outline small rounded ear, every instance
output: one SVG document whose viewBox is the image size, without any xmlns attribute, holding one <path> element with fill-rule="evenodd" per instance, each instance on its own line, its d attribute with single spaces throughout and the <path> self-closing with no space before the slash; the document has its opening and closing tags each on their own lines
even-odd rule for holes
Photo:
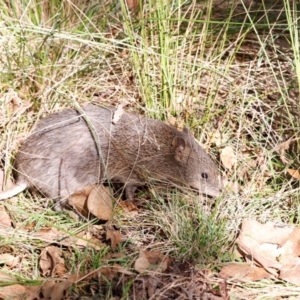
<svg viewBox="0 0 300 300">
<path fill-rule="evenodd" d="M 177 136 L 173 139 L 172 144 L 172 148 L 174 155 L 176 161 L 180 162 L 184 162 L 187 160 L 186 151 L 186 141 L 181 137 Z"/>
</svg>

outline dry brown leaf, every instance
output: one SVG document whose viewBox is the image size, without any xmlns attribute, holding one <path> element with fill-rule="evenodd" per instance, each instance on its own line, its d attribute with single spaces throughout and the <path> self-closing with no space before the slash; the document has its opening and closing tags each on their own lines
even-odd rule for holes
<svg viewBox="0 0 300 300">
<path fill-rule="evenodd" d="M 292 138 L 288 139 L 288 140 L 281 143 L 276 146 L 276 148 L 279 152 L 284 151 L 284 152 L 288 150 L 290 146 L 291 143 L 297 140 L 298 139 Z"/>
<path fill-rule="evenodd" d="M 268 236 L 271 226 L 274 231 L 274 224 L 266 223 L 268 224 L 261 224 L 253 220 L 243 222 L 240 235 L 236 241 L 238 245 L 242 252 L 248 256 L 251 261 L 255 260 L 269 272 L 274 274 L 275 273 L 273 269 L 279 269 L 283 266 L 275 259 L 278 255 L 278 249 L 276 254 L 273 253 L 273 255 L 270 259 L 264 256 L 264 253 L 261 253 L 259 246 L 264 243 L 273 243 L 277 236 L 274 236 L 274 232 Z M 283 237 L 277 237 L 277 240 L 283 239 Z M 260 227 L 260 231 L 254 230 Z"/>
<path fill-rule="evenodd" d="M 9 267 L 14 267 L 20 262 L 20 258 L 7 253 L 2 253 L 4 254 L 0 254 L 0 264 L 4 264 L 8 266 Z"/>
<path fill-rule="evenodd" d="M 13 93 L 15 93 L 13 89 L 10 88 L 6 93 L 2 94 L 1 93 L 0 102 L 5 104 L 7 111 L 11 114 L 13 104 L 12 104 L 11 100 Z M 5 122 L 5 118 L 4 114 L 2 114 L 0 120 L 1 118 L 1 123 Z"/>
<path fill-rule="evenodd" d="M 223 180 L 223 184 L 226 189 L 226 191 L 231 192 L 235 194 L 237 194 L 239 191 L 239 185 L 237 181 L 228 181 L 228 179 L 226 178 L 224 179 Z"/>
<path fill-rule="evenodd" d="M 288 159 L 285 155 L 280 153 L 280 159 L 282 160 L 283 164 L 289 165 L 290 163 L 291 165 L 291 160 Z"/>
<path fill-rule="evenodd" d="M 78 281 L 80 281 L 86 279 L 100 279 L 100 281 L 105 282 L 110 281 L 117 275 L 117 271 L 115 270 L 111 267 L 101 267 L 95 270 L 94 270 L 88 274 L 81 277 Z"/>
<path fill-rule="evenodd" d="M 134 275 L 134 273 L 117 264 L 114 264 L 112 268 L 114 268 L 112 269 L 118 273 L 124 274 L 127 275 Z"/>
<path fill-rule="evenodd" d="M 13 106 L 13 112 L 16 112 L 18 108 L 22 105 L 22 100 L 18 95 L 18 93 L 14 91 L 11 88 L 10 91 L 10 101 L 12 102 Z"/>
<path fill-rule="evenodd" d="M 64 275 L 66 271 L 63 258 L 61 257 L 62 255 L 62 251 L 60 248 L 53 246 L 48 246 L 42 250 L 39 263 L 43 276 L 47 277 L 56 275 L 60 276 Z"/>
<path fill-rule="evenodd" d="M 126 275 L 130 275 L 130 276 L 134 275 L 134 273 L 124 268 L 117 264 L 115 264 L 111 267 L 101 267 L 98 269 L 93 271 L 89 274 L 87 276 L 83 276 L 80 280 L 88 278 L 101 279 L 99 280 L 107 282 L 107 280 L 111 281 L 119 273 Z"/>
<path fill-rule="evenodd" d="M 259 244 L 256 251 L 262 256 L 272 261 L 277 261 L 278 253 L 278 244 L 266 243 Z"/>
<path fill-rule="evenodd" d="M 118 259 L 125 258 L 127 255 L 126 254 L 121 252 L 113 253 L 109 252 L 111 253 L 107 253 L 103 258 L 103 261 L 109 261 L 113 259 Z"/>
<path fill-rule="evenodd" d="M 55 280 L 51 280 L 53 279 L 45 281 L 42 287 L 41 291 L 43 296 L 47 299 L 51 299 L 52 292 L 54 288 L 56 283 Z M 62 298 L 57 299 L 59 300 Z"/>
<path fill-rule="evenodd" d="M 111 267 L 104 267 L 100 269 L 98 273 L 97 271 L 97 277 L 101 279 L 99 280 L 105 281 L 109 280 L 110 282 L 117 274 L 117 272 Z"/>
<path fill-rule="evenodd" d="M 33 222 L 23 225 L 23 223 L 19 222 L 21 223 L 15 223 L 18 225 L 15 227 L 19 228 L 20 227 L 25 229 L 23 230 L 30 231 L 31 231 L 35 229 L 37 224 L 36 222 Z"/>
<path fill-rule="evenodd" d="M 176 127 L 176 117 L 172 116 L 169 116 L 167 120 L 167 124 L 169 124 L 175 127 Z"/>
<path fill-rule="evenodd" d="M 117 245 L 121 242 L 122 238 L 122 237 L 121 233 L 115 230 L 111 229 L 107 229 L 106 236 L 106 240 L 110 239 L 111 241 L 111 246 L 112 248 L 116 248 Z"/>
<path fill-rule="evenodd" d="M 219 148 L 222 143 L 222 135 L 220 131 L 218 130 L 217 130 L 213 132 L 209 134 L 208 133 L 209 143 L 214 143 L 216 144 Z"/>
<path fill-rule="evenodd" d="M 292 232 L 289 236 L 288 240 L 281 244 L 280 253 L 280 261 L 284 260 L 285 257 L 289 257 L 291 255 L 295 257 L 299 257 L 300 255 L 300 227 L 295 227 Z"/>
<path fill-rule="evenodd" d="M 106 226 L 98 224 L 97 226 L 96 224 L 94 225 L 90 224 L 89 227 L 89 232 L 90 232 L 95 236 L 101 236 L 106 233 Z"/>
<path fill-rule="evenodd" d="M 65 236 L 65 233 L 61 232 L 55 228 L 54 227 L 52 228 L 43 228 L 38 232 L 33 233 L 32 236 L 43 241 L 52 242 L 54 242 L 60 239 Z"/>
<path fill-rule="evenodd" d="M 121 201 L 119 202 L 119 206 L 120 206 L 125 210 L 129 212 L 135 212 L 134 215 L 137 211 L 138 213 L 138 209 L 136 205 L 131 201 L 128 201 L 124 200 L 126 201 Z"/>
<path fill-rule="evenodd" d="M 171 262 L 171 259 L 160 252 L 158 251 L 146 251 L 140 250 L 139 258 L 135 261 L 135 263 L 134 267 L 136 271 L 140 273 L 144 273 L 148 271 L 164 272 L 169 266 Z"/>
<path fill-rule="evenodd" d="M 33 237 L 40 240 L 48 242 L 55 242 L 59 240 L 59 244 L 66 246 L 73 246 L 74 244 L 85 247 L 88 245 L 92 247 L 97 250 L 102 249 L 104 244 L 98 239 L 94 237 L 90 234 L 87 234 L 85 230 L 79 233 L 75 236 L 67 237 L 65 233 L 59 231 L 55 228 L 44 228 L 39 231 L 40 232 L 32 233 Z M 89 230 L 90 230 L 96 226 L 92 226 Z M 98 235 L 98 232 L 94 233 Z"/>
<path fill-rule="evenodd" d="M 93 248 L 96 250 L 100 250 L 106 246 L 98 239 L 92 236 L 93 235 L 89 232 L 82 232 L 76 235 L 78 236 L 73 238 L 77 239 L 76 240 L 76 245 L 79 246 L 86 247 L 88 246 Z M 80 238 L 81 237 L 83 238 Z"/>
<path fill-rule="evenodd" d="M 88 232 L 86 233 L 80 233 L 75 237 L 76 241 L 76 245 L 80 247 L 80 246 L 85 247 L 87 246 L 88 242 L 88 240 L 92 237 L 90 233 Z M 81 236 L 81 238 L 77 238 L 80 236 Z"/>
<path fill-rule="evenodd" d="M 299 138 L 291 138 L 281 143 L 274 148 L 279 152 L 280 156 L 280 158 L 284 164 L 290 164 L 290 162 L 287 158 L 285 154 L 286 152 L 289 148 L 292 142 L 296 141 Z"/>
<path fill-rule="evenodd" d="M 229 290 L 228 285 L 226 280 L 222 278 L 223 279 L 220 283 L 219 281 L 220 295 L 222 297 L 218 297 L 219 299 L 226 300 L 230 300 L 230 297 L 228 293 Z"/>
<path fill-rule="evenodd" d="M 111 218 L 113 210 L 112 200 L 109 188 L 102 185 L 98 185 L 93 188 L 90 193 L 87 201 L 87 205 L 88 211 L 98 218 L 99 219 L 104 220 L 108 220 Z"/>
<path fill-rule="evenodd" d="M 300 258 L 296 257 L 297 258 L 294 257 L 291 261 L 291 263 L 289 264 L 284 265 L 282 269 L 280 271 L 279 278 L 287 281 L 291 283 L 296 285 L 300 285 L 300 275 L 299 277 L 300 271 Z"/>
<path fill-rule="evenodd" d="M 13 105 L 13 111 L 16 116 L 19 116 L 23 114 L 26 110 L 32 106 L 32 102 L 28 100 L 23 102 L 16 104 L 18 105 Z"/>
<path fill-rule="evenodd" d="M 10 217 L 6 211 L 2 210 L 0 210 L 0 227 L 1 229 L 10 228 L 12 227 L 12 222 L 10 218 Z"/>
<path fill-rule="evenodd" d="M 18 95 L 18 94 L 14 89 L 10 88 L 6 93 L 4 93 L 0 99 L 1 104 L 2 103 L 5 103 L 6 107 L 13 108 L 8 110 L 12 110 L 14 113 L 18 107 L 22 105 L 22 100 Z"/>
<path fill-rule="evenodd" d="M 171 125 L 175 127 L 180 129 L 184 127 L 185 123 L 184 119 L 183 119 L 180 117 L 169 116 L 166 123 Z"/>
<path fill-rule="evenodd" d="M 62 280 L 58 281 L 54 280 L 49 280 L 44 283 L 41 290 L 44 297 L 46 299 L 60 300 L 64 298 L 64 293 L 74 282 L 73 280 L 67 279 L 66 280 Z"/>
<path fill-rule="evenodd" d="M 134 268 L 137 272 L 141 273 L 145 273 L 150 267 L 150 264 L 148 260 L 145 256 L 141 256 L 141 253 L 140 256 L 135 262 Z"/>
<path fill-rule="evenodd" d="M 300 178 L 300 174 L 299 170 L 289 169 L 287 171 L 291 177 L 296 178 L 294 179 L 298 179 Z"/>
<path fill-rule="evenodd" d="M 15 119 L 16 118 L 17 118 L 22 114 L 29 108 L 32 106 L 32 102 L 30 101 L 22 101 L 17 92 L 12 89 L 9 89 L 8 92 L 3 95 L 3 97 L 1 97 L 1 100 L 5 102 L 7 107 L 9 107 L 10 116 L 12 114 L 13 114 Z"/>
<path fill-rule="evenodd" d="M 40 299 L 39 295 L 40 289 L 40 287 L 36 286 L 25 286 L 18 284 L 8 286 L 0 287 L 0 298 L 2 299 L 23 300 L 33 300 Z"/>
<path fill-rule="evenodd" d="M 219 130 L 217 130 L 213 132 L 208 134 L 209 142 L 209 144 L 215 143 L 214 144 L 219 147 L 225 144 L 229 140 L 229 136 L 226 134 L 225 134 L 218 129 Z"/>
<path fill-rule="evenodd" d="M 287 225 L 276 225 L 275 223 L 269 222 L 265 224 L 261 224 L 254 220 L 244 221 L 242 225 L 241 233 L 236 241 L 240 250 L 245 254 L 245 259 L 251 260 L 251 264 L 254 261 L 262 266 L 267 272 L 272 274 L 276 277 L 290 282 L 294 284 L 300 285 L 300 279 L 299 275 L 300 269 L 300 227 L 294 227 Z M 231 270 L 228 270 L 224 273 L 231 272 Z M 239 274 L 238 271 L 232 271 L 235 272 Z"/>
<path fill-rule="evenodd" d="M 142 284 L 137 285 L 137 283 L 135 280 L 134 284 L 135 288 L 133 289 L 134 295 L 133 294 L 133 299 L 157 299 L 159 294 L 159 283 L 162 281 L 156 276 L 152 276 L 144 275 L 140 277 L 143 281 Z M 215 300 L 216 299 L 208 298 L 207 299 Z M 155 298 L 155 293 L 157 293 Z M 207 298 L 202 298 L 205 299 Z"/>
<path fill-rule="evenodd" d="M 137 10 L 138 8 L 139 3 L 138 0 L 126 0 L 126 1 L 128 8 L 128 9 L 133 10 Z"/>
<path fill-rule="evenodd" d="M 79 214 L 85 217 L 87 217 L 89 216 L 89 212 L 87 206 L 87 201 L 88 197 L 95 186 L 96 185 L 90 185 L 88 186 L 87 186 L 73 194 L 67 200 L 68 205 L 69 205 L 75 209 Z"/>
<path fill-rule="evenodd" d="M 148 295 L 148 299 L 154 298 L 154 296 L 157 292 L 158 291 L 159 281 L 160 281 L 157 277 L 153 276 L 154 277 L 150 276 L 148 277 L 145 283 L 145 290 L 147 291 Z M 142 299 L 144 299 L 144 297 L 141 295 L 139 295 L 143 297 Z"/>
<path fill-rule="evenodd" d="M 262 224 L 255 220 L 247 220 L 242 223 L 241 232 L 245 237 L 249 239 L 249 243 L 255 243 L 252 245 L 256 246 L 258 244 L 265 243 L 282 244 L 286 242 L 293 231 L 293 227 L 289 226 L 276 226 L 276 224 L 272 222 L 268 222 L 264 224 Z"/>
<path fill-rule="evenodd" d="M 280 250 L 279 262 L 283 264 L 283 266 L 280 271 L 279 278 L 285 280 L 294 284 L 300 285 L 300 279 L 299 275 L 300 269 L 300 227 L 295 227 L 289 238 L 282 246 Z"/>
<path fill-rule="evenodd" d="M 236 155 L 234 151 L 230 146 L 226 146 L 226 147 L 222 149 L 220 154 L 220 158 L 224 167 L 230 170 L 232 169 L 234 165 L 236 165 L 237 160 Z"/>
<path fill-rule="evenodd" d="M 129 53 L 128 49 L 123 49 L 119 54 L 122 59 L 128 59 L 129 57 Z M 111 37 L 114 37 L 114 35 L 111 35 Z"/>
<path fill-rule="evenodd" d="M 178 115 L 185 115 L 187 112 L 188 108 L 186 96 L 184 93 L 180 92 L 175 96 L 175 98 L 172 104 L 172 110 Z M 183 111 L 183 106 L 185 106 L 185 108 Z"/>
<path fill-rule="evenodd" d="M 244 279 L 253 281 L 265 279 L 274 278 L 274 276 L 267 272 L 264 268 L 258 267 L 252 264 L 248 263 L 229 263 L 223 267 L 220 273 L 220 275 L 222 275 L 226 278 L 230 278 L 232 277 L 238 279 Z"/>
</svg>

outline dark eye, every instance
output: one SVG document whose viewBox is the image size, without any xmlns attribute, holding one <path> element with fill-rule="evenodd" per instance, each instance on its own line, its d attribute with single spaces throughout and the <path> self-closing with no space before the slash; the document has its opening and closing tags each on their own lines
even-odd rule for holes
<svg viewBox="0 0 300 300">
<path fill-rule="evenodd" d="M 203 179 L 208 179 L 208 174 L 206 173 L 202 173 L 201 175 Z"/>
</svg>

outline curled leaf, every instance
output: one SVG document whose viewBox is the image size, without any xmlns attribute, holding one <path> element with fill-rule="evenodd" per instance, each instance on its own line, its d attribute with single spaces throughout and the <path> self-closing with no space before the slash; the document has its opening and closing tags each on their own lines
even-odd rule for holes
<svg viewBox="0 0 300 300">
<path fill-rule="evenodd" d="M 224 166 L 226 168 L 230 170 L 232 169 L 234 165 L 236 165 L 237 160 L 236 155 L 234 151 L 230 146 L 227 146 L 221 150 L 220 156 L 222 163 Z"/>
<path fill-rule="evenodd" d="M 300 174 L 299 170 L 289 169 L 287 171 L 291 177 L 296 178 L 294 179 L 298 179 L 300 178 Z"/>
</svg>

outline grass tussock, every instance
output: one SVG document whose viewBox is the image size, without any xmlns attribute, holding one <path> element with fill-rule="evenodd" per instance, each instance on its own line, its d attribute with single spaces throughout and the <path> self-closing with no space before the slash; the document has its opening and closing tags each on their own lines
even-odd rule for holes
<svg viewBox="0 0 300 300">
<path fill-rule="evenodd" d="M 69 236 L 76 236 L 84 230 L 95 230 L 104 244 L 98 250 L 73 246 L 72 250 L 61 244 L 66 262 L 66 272 L 86 274 L 98 268 L 112 266 L 115 262 L 134 273 L 134 263 L 140 249 L 160 251 L 178 261 L 191 264 L 198 270 L 208 269 L 213 273 L 218 271 L 224 263 L 232 260 L 229 251 L 243 220 L 254 218 L 262 222 L 271 220 L 299 225 L 299 181 L 286 173 L 288 169 L 299 170 L 299 104 L 300 100 L 299 7 L 295 1 L 284 0 L 274 4 L 260 1 L 236 1 L 232 3 L 221 1 L 140 1 L 138 10 L 129 10 L 125 1 L 36 1 L 19 0 L 0 2 L 1 19 L 0 24 L 0 150 L 1 166 L 5 173 L 4 184 L 9 182 L 14 154 L 39 118 L 47 114 L 90 102 L 114 106 L 128 101 L 128 110 L 190 128 L 201 144 L 219 164 L 227 185 L 224 195 L 215 201 L 185 192 L 171 190 L 163 191 L 154 185 L 138 194 L 138 214 L 128 215 L 119 208 L 111 221 L 100 225 L 95 221 L 78 221 L 67 214 L 52 211 L 50 203 L 40 195 L 25 192 L 10 200 L 3 202 L 3 207 L 8 213 L 14 226 L 12 230 L 1 230 L 1 254 L 13 247 L 15 255 L 23 259 L 16 267 L 1 266 L 1 271 L 15 277 L 18 282 L 34 284 L 43 280 L 38 264 L 42 242 L 31 237 L 44 228 L 55 227 Z M 71 288 L 71 296 L 98 294 L 101 299 L 133 299 L 136 275 L 123 275 L 113 280 L 99 281 L 87 278 Z M 255 283 L 233 283 L 230 292 L 233 299 L 273 299 L 277 297 L 296 299 L 300 289 L 283 282 L 270 281 Z M 111 226 L 122 233 L 122 241 L 113 251 L 105 239 L 105 226 Z M 224 147 L 230 147 L 235 152 L 235 160 L 230 168 L 224 167 L 221 154 Z M 283 143 L 290 140 L 286 148 Z"/>
</svg>

